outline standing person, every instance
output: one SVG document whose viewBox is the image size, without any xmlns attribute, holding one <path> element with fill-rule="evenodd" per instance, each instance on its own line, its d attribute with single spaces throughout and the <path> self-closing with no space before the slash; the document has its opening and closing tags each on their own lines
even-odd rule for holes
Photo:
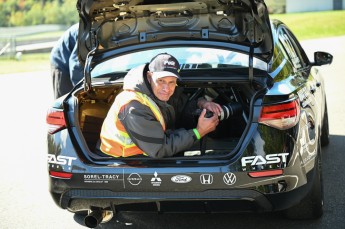
<svg viewBox="0 0 345 229">
<path fill-rule="evenodd" d="M 72 90 L 76 83 L 78 83 L 83 77 L 83 67 L 80 63 L 78 59 L 77 46 L 77 41 L 79 26 L 79 24 L 74 24 L 64 33 L 53 48 L 51 52 L 50 58 L 51 68 L 51 73 L 53 85 L 54 97 L 55 99 L 60 97 Z"/>
<path fill-rule="evenodd" d="M 125 157 L 137 155 L 144 155 L 157 158 L 169 157 L 188 149 L 198 140 L 208 133 L 214 130 L 218 124 L 218 116 L 221 111 L 220 105 L 212 102 L 199 102 L 200 108 L 204 108 L 198 120 L 196 128 L 192 129 L 175 129 L 176 113 L 177 109 L 184 106 L 175 95 L 180 94 L 175 92 L 177 80 L 180 79 L 179 73 L 179 64 L 176 58 L 168 54 L 164 53 L 154 57 L 149 64 L 139 66 L 130 70 L 124 78 L 124 82 L 123 91 L 117 96 L 104 121 L 101 132 L 101 144 L 100 148 L 103 153 L 116 157 Z M 205 118 L 206 108 L 214 112 L 214 115 L 210 118 Z"/>
</svg>

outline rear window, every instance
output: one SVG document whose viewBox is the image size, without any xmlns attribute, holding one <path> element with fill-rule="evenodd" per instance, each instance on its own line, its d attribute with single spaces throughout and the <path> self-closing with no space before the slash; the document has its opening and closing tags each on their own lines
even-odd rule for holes
<svg viewBox="0 0 345 229">
<path fill-rule="evenodd" d="M 202 68 L 206 69 L 233 68 L 241 68 L 249 66 L 249 56 L 245 54 L 227 50 L 210 48 L 190 47 L 191 48 L 182 47 L 180 48 L 166 48 L 142 51 L 115 57 L 115 58 L 108 60 L 96 66 L 93 70 L 91 74 L 92 77 L 96 77 L 104 74 L 126 72 L 135 67 L 149 62 L 155 56 L 160 53 L 168 53 L 174 56 L 179 61 L 181 69 L 198 69 Z M 254 58 L 254 67 L 263 70 L 267 70 L 267 64 L 259 59 Z"/>
</svg>

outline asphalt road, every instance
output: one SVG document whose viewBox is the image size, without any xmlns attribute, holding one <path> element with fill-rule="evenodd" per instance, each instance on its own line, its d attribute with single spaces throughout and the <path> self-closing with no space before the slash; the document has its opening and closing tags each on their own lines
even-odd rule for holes
<svg viewBox="0 0 345 229">
<path fill-rule="evenodd" d="M 29 228 L 85 228 L 81 217 L 60 209 L 54 204 L 49 195 L 48 190 L 46 160 L 46 134 L 45 117 L 47 108 L 53 100 L 53 98 L 48 65 L 47 71 L 41 72 L 5 75 L 0 75 L 0 104 L 1 108 L 0 117 L 1 158 L 0 173 L 0 228 L 4 229 Z M 151 229 L 156 228 L 255 228 L 311 228 L 315 229 L 328 228 L 345 228 L 345 175 L 343 171 L 345 160 L 345 70 L 344 66 L 345 48 L 345 36 L 341 37 L 307 41 L 302 43 L 308 54 L 312 55 L 312 50 L 328 51 L 334 55 L 334 60 L 333 64 L 322 69 L 325 79 L 330 122 L 330 145 L 323 148 L 323 163 L 325 194 L 325 208 L 324 216 L 316 221 L 297 221 L 285 219 L 278 214 L 168 214 L 147 214 L 126 213 L 121 214 L 106 224 L 101 224 L 99 228 Z"/>
</svg>

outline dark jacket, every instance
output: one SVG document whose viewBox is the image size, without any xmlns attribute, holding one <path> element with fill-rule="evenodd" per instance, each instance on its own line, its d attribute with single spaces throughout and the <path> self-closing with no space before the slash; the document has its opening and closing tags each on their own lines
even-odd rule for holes
<svg viewBox="0 0 345 229">
<path fill-rule="evenodd" d="M 78 34 L 79 24 L 77 23 L 72 26 L 67 30 L 65 32 L 60 38 L 52 49 L 50 57 L 50 61 L 52 66 L 59 69 L 64 75 L 68 75 L 70 77 L 73 87 L 83 78 L 83 67 L 79 61 L 78 58 L 77 40 Z"/>
<path fill-rule="evenodd" d="M 166 124 L 166 131 L 164 132 L 161 124 L 156 119 L 153 113 L 147 106 L 143 105 L 137 101 L 133 101 L 126 105 L 118 116 L 122 124 L 123 124 L 132 140 L 137 146 L 151 157 L 156 158 L 168 157 L 189 149 L 194 144 L 197 139 L 192 129 L 187 130 L 182 128 L 180 129 L 175 129 L 176 118 L 180 116 L 183 109 L 187 101 L 186 96 L 182 93 L 180 88 L 177 87 L 174 94 L 168 102 L 164 102 L 157 99 L 154 95 L 147 81 L 146 76 L 147 66 L 142 65 L 129 71 L 124 80 L 124 84 L 123 88 L 137 91 L 145 94 L 151 97 L 156 103 L 160 109 Z"/>
</svg>

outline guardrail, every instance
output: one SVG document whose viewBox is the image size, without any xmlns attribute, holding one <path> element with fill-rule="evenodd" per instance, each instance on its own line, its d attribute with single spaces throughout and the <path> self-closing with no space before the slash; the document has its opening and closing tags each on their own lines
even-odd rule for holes
<svg viewBox="0 0 345 229">
<path fill-rule="evenodd" d="M 47 37 L 49 38 L 41 37 L 39 38 L 31 35 L 67 30 L 68 26 L 62 25 L 38 25 L 36 26 L 14 27 L 0 27 L 0 56 L 7 56 L 12 58 L 16 56 L 17 53 L 31 53 L 46 52 L 50 52 L 53 47 L 59 38 L 59 35 L 51 36 Z M 33 37 L 32 39 L 22 39 L 26 37 L 26 36 Z"/>
<path fill-rule="evenodd" d="M 23 53 L 21 54 L 28 53 L 35 53 L 50 52 L 51 50 L 54 46 L 58 39 L 59 38 L 51 39 L 47 40 L 49 41 L 33 41 L 27 42 L 29 41 L 23 42 L 16 42 L 16 38 L 5 39 L 1 39 L 0 37 L 0 56 L 4 56 L 13 57 L 19 52 Z"/>
</svg>

